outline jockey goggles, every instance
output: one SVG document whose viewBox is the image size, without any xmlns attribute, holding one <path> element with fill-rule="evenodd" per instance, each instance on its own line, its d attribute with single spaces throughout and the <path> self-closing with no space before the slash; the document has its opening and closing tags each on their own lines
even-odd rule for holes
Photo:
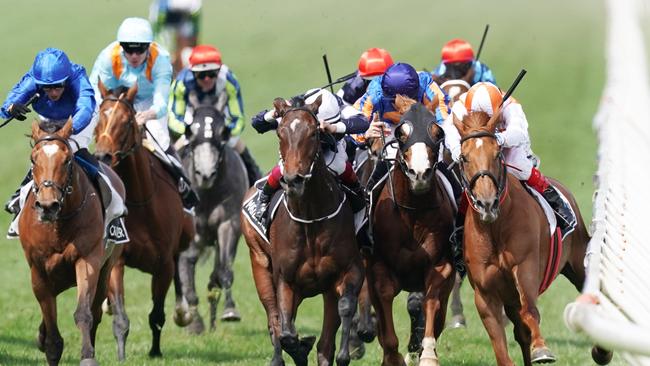
<svg viewBox="0 0 650 366">
<path fill-rule="evenodd" d="M 42 89 L 45 90 L 61 89 L 65 87 L 65 83 L 63 82 L 59 83 L 53 84 L 42 85 Z"/>
<path fill-rule="evenodd" d="M 196 79 L 202 80 L 206 78 L 211 78 L 209 79 L 216 78 L 218 74 L 218 71 L 220 70 L 206 70 L 208 71 L 193 72 L 194 75 Z"/>
<path fill-rule="evenodd" d="M 120 42 L 120 44 L 125 53 L 130 54 L 136 53 L 137 54 L 141 54 L 145 53 L 148 49 L 149 47 L 149 43 L 140 43 L 134 42 L 136 43 L 128 42 Z"/>
</svg>

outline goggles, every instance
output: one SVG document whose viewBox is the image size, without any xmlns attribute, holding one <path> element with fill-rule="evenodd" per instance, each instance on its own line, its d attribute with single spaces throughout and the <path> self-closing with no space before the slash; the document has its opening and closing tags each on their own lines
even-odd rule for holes
<svg viewBox="0 0 650 366">
<path fill-rule="evenodd" d="M 149 43 L 135 43 L 121 42 L 120 44 L 125 53 L 130 54 L 136 53 L 137 54 L 141 54 L 145 53 L 148 49 L 149 47 Z"/>
</svg>

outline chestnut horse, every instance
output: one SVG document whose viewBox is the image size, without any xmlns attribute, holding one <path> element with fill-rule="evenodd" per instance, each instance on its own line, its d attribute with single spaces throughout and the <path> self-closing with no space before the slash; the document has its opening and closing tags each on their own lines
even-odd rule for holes
<svg viewBox="0 0 650 366">
<path fill-rule="evenodd" d="M 114 314 L 113 329 L 118 345 L 118 359 L 124 360 L 126 339 L 129 331 L 129 321 L 125 311 L 123 278 L 125 265 L 153 275 L 151 284 L 153 308 L 149 315 L 149 324 L 153 337 L 149 356 L 162 356 L 160 348 L 160 333 L 165 322 L 164 303 L 169 286 L 174 281 L 176 300 L 175 322 L 182 326 L 190 321 L 187 309 L 184 305 L 178 267 L 179 254 L 187 248 L 194 235 L 194 225 L 192 217 L 184 212 L 176 184 L 162 164 L 143 144 L 144 130 L 136 123 L 133 101 L 137 92 L 137 84 L 127 90 L 113 93 L 107 91 L 100 80 L 99 87 L 103 100 L 99 107 L 99 119 L 96 129 L 96 155 L 103 161 L 109 161 L 124 182 L 126 189 L 126 203 L 129 213 L 125 223 L 131 240 L 111 272 L 109 297 L 110 311 Z"/>
<path fill-rule="evenodd" d="M 402 115 L 400 124 L 395 128 L 395 136 L 399 147 L 396 159 L 398 163 L 390 173 L 390 178 L 383 187 L 372 215 L 375 242 L 374 251 L 369 260 L 367 274 L 371 296 L 378 319 L 378 336 L 384 352 L 382 365 L 404 365 L 404 359 L 398 351 L 398 340 L 395 332 L 392 314 L 393 299 L 402 290 L 423 292 L 422 305 L 424 313 L 424 337 L 420 346 L 418 337 L 411 337 L 410 352 L 422 350 L 420 365 L 438 365 L 435 344 L 444 327 L 447 302 L 454 280 L 455 271 L 450 261 L 449 237 L 453 228 L 454 206 L 445 189 L 439 181 L 436 172 L 439 151 L 444 135 L 441 128 L 435 123 L 435 117 L 425 105 L 405 98 L 396 98 L 397 110 L 405 110 L 403 103 L 411 107 Z"/>
<path fill-rule="evenodd" d="M 313 104 L 304 105 L 296 97 L 290 105 L 280 97 L 274 101 L 275 112 L 282 118 L 277 130 L 284 170 L 282 181 L 284 204 L 279 207 L 269 229 L 270 244 L 260 237 L 242 213 L 242 223 L 243 233 L 249 247 L 253 274 L 259 297 L 267 313 L 269 329 L 274 350 L 271 366 L 284 365 L 282 350 L 286 351 L 298 366 L 307 365 L 309 352 L 314 340 L 299 339 L 294 323 L 298 307 L 304 298 L 324 294 L 323 326 L 318 346 L 318 365 L 333 365 L 336 332 L 342 321 L 342 332 L 339 352 L 336 357 L 337 365 L 348 365 L 350 361 L 348 347 L 350 330 L 359 291 L 362 285 L 364 273 L 354 231 L 352 211 L 346 202 L 346 198 L 332 174 L 327 170 L 321 149 L 319 124 L 316 114 L 322 100 L 319 96 Z M 246 192 L 248 198 L 255 193 L 255 187 Z"/>
<path fill-rule="evenodd" d="M 539 326 L 540 316 L 536 303 L 540 292 L 557 273 L 549 272 L 549 261 L 555 261 L 557 269 L 580 291 L 583 285 L 585 274 L 583 262 L 587 245 L 590 238 L 575 200 L 569 191 L 556 180 L 550 180 L 567 198 L 576 214 L 577 224 L 574 232 L 563 240 L 560 250 L 554 252 L 562 254 L 556 259 L 549 258 L 552 246 L 548 221 L 540 205 L 514 176 L 506 173 L 506 167 L 501 150 L 494 135 L 499 114 L 496 110 L 493 118 L 482 112 L 471 112 L 460 121 L 454 116 L 454 123 L 461 136 L 461 170 L 463 185 L 471 207 L 465 218 L 464 235 L 464 257 L 467 267 L 469 280 L 475 290 L 475 302 L 482 321 L 490 337 L 498 365 L 514 365 L 508 354 L 502 314 L 502 307 L 514 326 L 514 335 L 521 348 L 524 364 L 554 362 L 555 358 L 546 345 Z M 598 353 L 602 351 L 595 346 L 594 351 Z"/>
<path fill-rule="evenodd" d="M 94 348 L 96 332 L 102 316 L 101 304 L 106 295 L 108 278 L 111 268 L 121 253 L 123 246 L 105 245 L 103 239 L 104 229 L 102 207 L 99 192 L 74 158 L 73 151 L 67 139 L 72 135 L 72 123 L 70 119 L 59 131 L 51 133 L 41 130 L 37 121 L 32 124 L 33 148 L 31 154 L 33 169 L 33 185 L 25 203 L 18 222 L 21 242 L 31 272 L 32 288 L 41 308 L 42 321 L 39 327 L 37 343 L 39 349 L 44 352 L 49 365 L 58 365 L 65 344 L 57 326 L 56 296 L 65 290 L 76 285 L 78 303 L 74 316 L 75 322 L 81 333 L 81 365 L 96 365 Z M 106 173 L 119 193 L 124 197 L 124 188 L 116 175 L 107 168 Z"/>
</svg>

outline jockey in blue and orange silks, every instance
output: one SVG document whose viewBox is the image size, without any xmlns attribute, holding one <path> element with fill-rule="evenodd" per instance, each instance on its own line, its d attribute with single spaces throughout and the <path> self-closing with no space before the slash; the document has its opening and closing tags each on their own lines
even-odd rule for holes
<svg viewBox="0 0 650 366">
<path fill-rule="evenodd" d="M 90 80 L 95 90 L 95 97 L 99 105 L 103 99 L 97 86 L 100 79 L 107 89 L 114 89 L 120 87 L 130 87 L 137 83 L 137 93 L 135 97 L 134 108 L 136 112 L 135 119 L 138 124 L 146 126 L 147 138 L 154 148 L 154 154 L 162 161 L 178 184 L 185 209 L 190 210 L 198 201 L 196 194 L 191 188 L 179 159 L 170 143 L 170 138 L 167 126 L 167 109 L 172 73 L 169 53 L 163 48 L 153 41 L 153 34 L 150 23 L 146 20 L 141 18 L 128 18 L 123 21 L 118 30 L 117 40 L 111 43 L 98 55 L 91 73 Z"/>
<path fill-rule="evenodd" d="M 496 81 L 492 72 L 488 66 L 475 59 L 474 51 L 471 46 L 467 41 L 460 39 L 452 39 L 443 46 L 441 53 L 441 60 L 439 64 L 435 69 L 432 74 L 450 80 L 461 79 L 473 70 L 474 74 L 470 82 L 470 86 L 480 82 L 489 82 L 496 85 Z"/>
<path fill-rule="evenodd" d="M 13 117 L 21 121 L 26 119 L 25 114 L 31 111 L 26 106 L 27 101 L 38 93 L 37 97 L 32 105 L 43 128 L 56 130 L 64 126 L 68 119 L 72 119 L 73 134 L 69 139 L 69 143 L 75 155 L 75 159 L 94 181 L 99 184 L 105 183 L 110 189 L 113 194 L 111 208 L 115 212 L 107 212 L 112 217 L 122 216 L 125 209 L 121 198 L 112 187 L 110 181 L 99 173 L 99 166 L 97 161 L 87 148 L 92 139 L 94 127 L 93 115 L 96 105 L 92 88 L 83 66 L 70 62 L 67 55 L 61 50 L 54 48 L 47 48 L 37 54 L 31 68 L 12 89 L 0 110 L 0 117 L 5 118 Z M 5 206 L 6 211 L 18 215 L 20 210 L 19 195 L 21 188 L 32 180 L 31 168 L 20 186 Z M 9 229 L 8 238 L 17 236 L 13 224 Z"/>
<path fill-rule="evenodd" d="M 360 111 L 371 121 L 376 114 L 379 120 L 371 122 L 369 127 L 365 134 L 355 136 L 356 141 L 361 144 L 365 142 L 367 138 L 376 138 L 381 137 L 382 129 L 387 136 L 387 142 L 393 139 L 393 129 L 400 120 L 393 120 L 389 122 L 384 122 L 386 113 L 395 112 L 394 103 L 396 95 L 400 94 L 423 103 L 431 104 L 437 122 L 440 126 L 448 115 L 447 97 L 435 82 L 429 72 L 417 72 L 411 65 L 404 63 L 396 63 L 387 69 L 385 73 L 371 82 L 365 94 L 355 103 L 355 107 Z M 385 161 L 381 160 L 376 166 L 367 184 L 368 191 L 372 190 L 377 182 L 388 172 L 389 166 Z M 387 158 L 394 158 L 396 154 L 396 149 L 389 146 L 386 148 Z"/>
</svg>

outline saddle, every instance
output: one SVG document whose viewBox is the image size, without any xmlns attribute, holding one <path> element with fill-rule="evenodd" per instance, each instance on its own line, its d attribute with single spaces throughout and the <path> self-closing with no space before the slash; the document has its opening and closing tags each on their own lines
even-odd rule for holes
<svg viewBox="0 0 650 366">
<path fill-rule="evenodd" d="M 244 216 L 249 222 L 260 236 L 268 243 L 270 244 L 268 233 L 272 219 L 275 215 L 280 204 L 283 192 L 282 190 L 277 190 L 273 195 L 264 215 L 265 219 L 260 221 L 256 219 L 256 213 L 260 210 L 258 197 L 262 188 L 267 180 L 268 176 L 266 176 L 256 181 L 254 185 L 257 189 L 253 195 L 243 202 L 242 209 Z"/>
</svg>

